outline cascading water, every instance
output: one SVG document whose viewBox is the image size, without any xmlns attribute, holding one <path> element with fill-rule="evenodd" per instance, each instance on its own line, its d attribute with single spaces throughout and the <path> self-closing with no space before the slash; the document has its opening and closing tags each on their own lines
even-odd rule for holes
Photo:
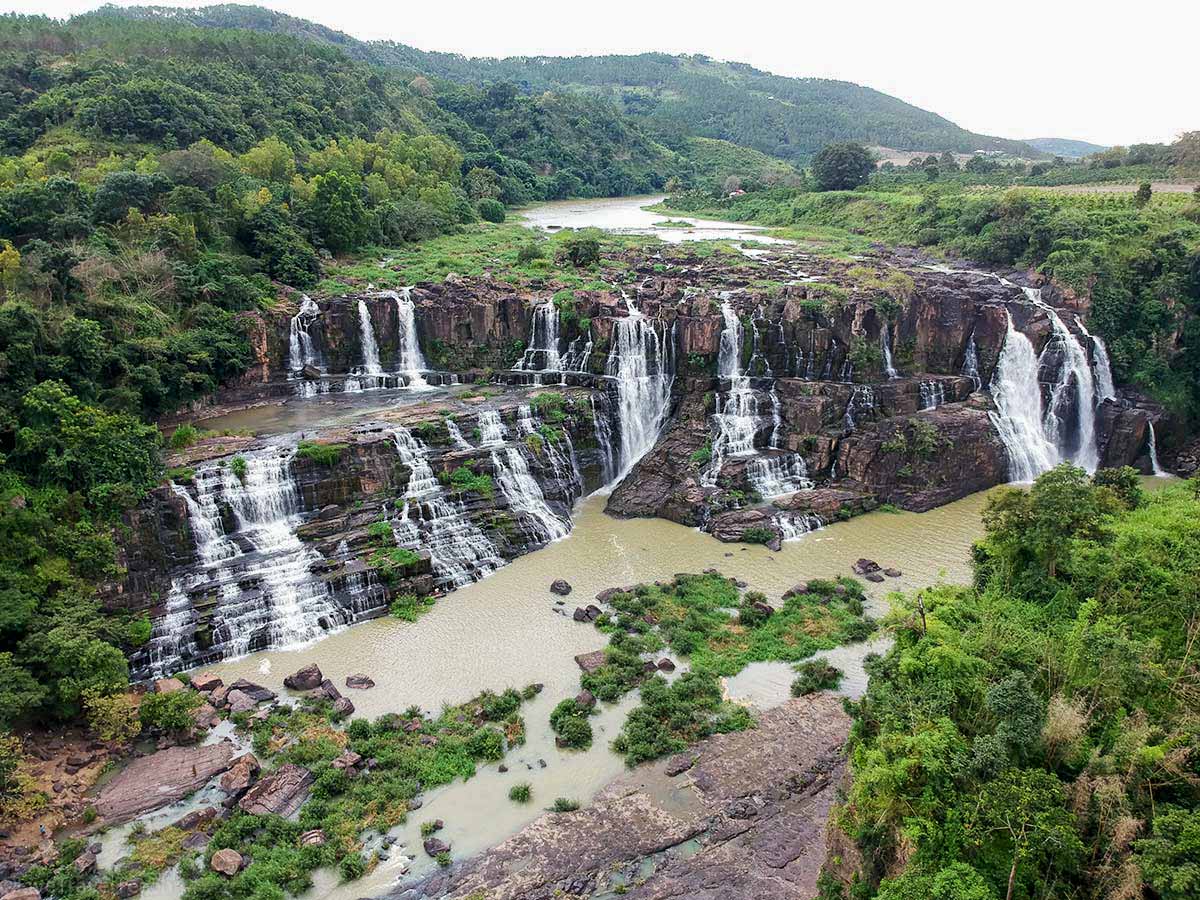
<svg viewBox="0 0 1200 900">
<path fill-rule="evenodd" d="M 1093 348 L 1095 381 L 1098 402 L 1115 398 L 1117 395 L 1111 369 L 1111 363 L 1104 340 L 1098 336 L 1091 335 L 1077 315 L 1075 320 L 1082 334 L 1090 340 Z"/>
<path fill-rule="evenodd" d="M 788 495 L 803 490 L 810 490 L 813 486 L 803 457 L 795 452 L 781 455 L 759 456 L 747 462 L 746 475 L 752 486 L 763 498 L 768 499 Z"/>
<path fill-rule="evenodd" d="M 607 405 L 608 399 L 606 395 L 600 395 L 602 401 L 607 407 L 603 410 L 597 410 L 597 396 L 594 392 L 591 397 L 591 407 L 594 432 L 601 459 L 601 470 L 602 483 L 606 486 L 612 484 L 616 479 L 618 468 Z"/>
<path fill-rule="evenodd" d="M 347 393 L 355 393 L 380 387 L 384 380 L 377 342 L 370 310 L 364 299 L 360 298 L 357 305 L 360 329 L 360 339 L 362 354 L 362 364 L 353 371 L 352 376 L 346 379 L 343 390 Z"/>
<path fill-rule="evenodd" d="M 982 381 L 979 372 L 979 362 L 974 330 L 972 330 L 965 350 L 962 374 L 972 380 L 976 392 L 982 388 Z"/>
<path fill-rule="evenodd" d="M 726 299 L 721 307 L 724 326 L 721 334 L 718 357 L 718 376 L 730 385 L 728 392 L 716 397 L 716 412 L 710 417 L 718 430 L 712 441 L 712 461 L 702 477 L 702 483 L 710 486 L 715 484 L 726 457 L 752 455 L 755 451 L 754 442 L 759 423 L 757 399 L 749 377 L 743 374 L 741 366 L 741 352 L 743 340 L 743 326 L 732 305 Z"/>
<path fill-rule="evenodd" d="M 1060 459 L 1057 447 L 1046 435 L 1042 410 L 1042 395 L 1038 377 L 1038 359 L 1028 338 L 1015 327 L 1010 314 L 1005 340 L 991 385 L 991 392 L 997 410 L 989 415 L 1007 451 L 1010 480 L 1017 482 L 1030 482 L 1040 474 L 1057 465 Z"/>
<path fill-rule="evenodd" d="M 935 409 L 945 402 L 945 387 L 943 383 L 936 381 L 924 381 L 919 384 L 920 408 L 924 410 Z"/>
<path fill-rule="evenodd" d="M 412 299 L 410 287 L 405 287 L 399 292 L 390 291 L 385 294 L 394 299 L 397 312 L 397 372 L 404 376 L 408 387 L 416 389 L 423 389 L 429 386 L 422 372 L 429 370 L 420 348 L 415 318 L 415 304 Z"/>
<path fill-rule="evenodd" d="M 886 376 L 890 380 L 898 379 L 899 375 L 893 364 L 893 360 L 889 328 L 888 328 L 886 321 L 881 329 L 880 339 L 884 362 L 884 368 Z"/>
<path fill-rule="evenodd" d="M 523 404 L 518 407 L 517 428 L 518 435 L 524 438 L 533 437 L 532 445 L 536 452 L 544 454 L 552 469 L 557 482 L 565 487 L 569 495 L 574 498 L 582 494 L 583 487 L 582 478 L 569 432 L 562 428 L 546 427 L 534 414 L 530 404 Z M 558 445 L 565 444 L 566 452 Z"/>
<path fill-rule="evenodd" d="M 782 513 L 775 517 L 775 522 L 781 533 L 783 541 L 797 540 L 808 534 L 818 530 L 824 527 L 824 522 L 820 517 L 814 514 Z"/>
<path fill-rule="evenodd" d="M 1048 439 L 1057 447 L 1061 458 L 1067 458 L 1089 471 L 1094 471 L 1099 463 L 1095 430 L 1096 412 L 1095 382 L 1087 355 L 1076 337 L 1065 325 L 1055 310 L 1042 302 L 1040 289 L 1024 288 L 1026 294 L 1037 306 L 1045 311 L 1051 323 L 1053 335 L 1039 358 L 1039 365 L 1047 364 L 1055 347 L 1061 358 L 1044 417 L 1044 429 Z"/>
<path fill-rule="evenodd" d="M 172 488 L 187 504 L 189 526 L 195 539 L 198 568 L 168 598 L 166 616 L 156 621 L 146 667 L 150 675 L 187 667 L 194 659 L 236 657 L 262 647 L 298 647 L 354 620 L 356 608 L 337 595 L 333 583 L 313 576 L 312 567 L 323 559 L 295 535 L 302 518 L 299 492 L 291 474 L 292 448 L 274 447 L 241 457 L 245 466 L 219 462 L 198 468 L 192 477 L 196 496 L 177 484 Z M 201 648 L 194 629 L 187 629 L 180 593 L 185 593 L 193 610 L 196 596 L 215 606 L 210 643 Z M 224 511 L 233 518 L 234 533 L 226 534 Z M 374 586 L 374 594 L 382 604 L 382 590 Z"/>
<path fill-rule="evenodd" d="M 470 450 L 474 449 L 463 435 L 457 423 L 452 419 L 448 417 L 444 420 L 447 432 L 457 448 L 463 450 Z"/>
<path fill-rule="evenodd" d="M 868 385 L 857 385 L 852 389 L 844 415 L 844 422 L 847 428 L 855 428 L 859 419 L 864 413 L 873 413 L 875 409 L 875 396 L 873 388 Z"/>
<path fill-rule="evenodd" d="M 480 434 L 480 447 L 487 447 L 501 446 L 504 442 L 507 430 L 502 421 L 499 412 L 495 410 L 485 410 L 480 412 L 478 421 Z"/>
<path fill-rule="evenodd" d="M 515 447 L 507 447 L 492 452 L 492 460 L 497 482 L 511 509 L 521 515 L 523 525 L 533 540 L 541 542 L 552 542 L 567 537 L 570 531 L 570 523 L 557 516 L 547 503 L 543 491 L 530 472 L 527 462 L 519 449 Z"/>
<path fill-rule="evenodd" d="M 619 464 L 614 481 L 623 478 L 653 445 L 657 439 L 667 415 L 673 382 L 673 330 L 669 341 L 663 341 L 655 331 L 651 320 L 638 311 L 632 299 L 625 297 L 630 315 L 614 320 L 611 349 L 606 362 L 606 373 L 615 383 L 617 421 L 619 432 Z"/>
<path fill-rule="evenodd" d="M 1152 474 L 1157 477 L 1167 477 L 1171 474 L 1161 467 L 1158 457 L 1156 434 L 1153 421 L 1148 421 L 1147 425 L 1148 429 L 1148 454 L 1152 469 Z"/>
<path fill-rule="evenodd" d="M 490 540 L 466 515 L 460 505 L 450 500 L 434 475 L 428 459 L 428 448 L 405 428 L 396 426 L 391 432 L 400 461 L 411 471 L 400 514 L 392 522 L 393 533 L 399 545 L 428 550 L 435 576 L 440 587 L 458 587 L 491 573 L 504 564 Z"/>
<path fill-rule="evenodd" d="M 564 369 L 559 349 L 560 333 L 559 311 L 551 300 L 535 308 L 532 320 L 530 340 L 522 358 L 513 368 L 520 371 L 560 371 Z"/>
<path fill-rule="evenodd" d="M 306 295 L 302 295 L 298 313 L 291 319 L 289 339 L 289 370 L 296 375 L 307 366 L 323 368 L 323 359 L 309 331 L 312 324 L 320 318 L 320 310 L 316 303 Z"/>
</svg>

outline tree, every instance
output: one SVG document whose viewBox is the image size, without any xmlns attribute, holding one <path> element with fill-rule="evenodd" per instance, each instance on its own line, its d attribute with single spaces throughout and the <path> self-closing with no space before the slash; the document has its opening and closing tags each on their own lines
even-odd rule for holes
<svg viewBox="0 0 1200 900">
<path fill-rule="evenodd" d="M 1148 182 L 1142 182 L 1137 189 L 1134 196 L 1134 203 L 1139 208 L 1145 207 L 1150 201 L 1152 197 L 1152 185 Z"/>
<path fill-rule="evenodd" d="M 479 201 L 478 208 L 480 217 L 486 221 L 494 223 L 502 223 L 505 219 L 505 210 L 503 205 L 497 200 L 489 198 L 485 198 Z"/>
<path fill-rule="evenodd" d="M 1162 900 L 1186 900 L 1200 895 L 1200 810 L 1164 805 L 1155 812 L 1151 836 L 1135 843 L 1139 864 L 1144 880 Z"/>
<path fill-rule="evenodd" d="M 366 240 L 368 232 L 368 216 L 360 194 L 361 183 L 358 178 L 332 171 L 317 177 L 311 213 L 314 225 L 326 247 L 335 252 L 346 252 L 361 246 Z"/>
<path fill-rule="evenodd" d="M 826 145 L 814 158 L 812 164 L 812 174 L 820 191 L 840 190 L 851 190 L 866 182 L 874 168 L 874 160 L 870 153 L 861 145 L 849 142 Z"/>
</svg>

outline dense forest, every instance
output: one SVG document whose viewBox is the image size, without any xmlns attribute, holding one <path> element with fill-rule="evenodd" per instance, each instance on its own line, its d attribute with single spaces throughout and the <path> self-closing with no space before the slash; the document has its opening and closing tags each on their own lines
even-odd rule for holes
<svg viewBox="0 0 1200 900">
<path fill-rule="evenodd" d="M 429 52 L 390 41 L 365 42 L 305 20 L 257 7 L 222 5 L 193 10 L 141 7 L 125 13 L 150 18 L 168 17 L 208 26 L 245 28 L 295 35 L 336 45 L 358 59 L 463 84 L 516 83 L 525 92 L 561 91 L 605 98 L 666 145 L 677 150 L 689 135 L 730 141 L 794 163 L 804 163 L 828 142 L 850 140 L 902 149 L 1002 152 L 1036 158 L 1045 153 L 1021 142 L 971 133 L 944 118 L 877 91 L 851 83 L 826 79 L 779 77 L 744 64 L 720 62 L 703 56 L 677 56 L 655 53 L 627 56 L 574 57 L 516 57 L 505 59 L 472 59 L 457 54 Z"/>
<path fill-rule="evenodd" d="M 1200 500 L 1191 484 L 1144 496 L 1133 470 L 1103 471 L 1094 478 L 1065 465 L 1042 476 L 1031 491 L 1006 489 L 992 497 L 984 514 L 986 537 L 975 547 L 974 586 L 934 586 L 902 601 L 891 616 L 896 645 L 871 665 L 868 693 L 854 708 L 851 757 L 854 783 L 838 822 L 857 842 L 865 864 L 849 896 L 885 900 L 989 900 L 993 898 L 1195 898 L 1200 892 L 1200 704 L 1196 657 L 1200 629 Z M 846 895 L 832 880 L 822 895 L 826 899 Z"/>
</svg>

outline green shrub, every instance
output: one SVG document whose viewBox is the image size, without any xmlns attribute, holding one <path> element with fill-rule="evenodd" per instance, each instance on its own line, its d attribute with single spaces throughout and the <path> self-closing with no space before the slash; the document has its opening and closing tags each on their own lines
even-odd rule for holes
<svg viewBox="0 0 1200 900">
<path fill-rule="evenodd" d="M 486 221 L 493 223 L 500 223 L 504 222 L 506 217 L 504 205 L 497 200 L 490 198 L 484 198 L 479 201 L 477 207 L 480 217 Z"/>
<path fill-rule="evenodd" d="M 404 621 L 413 622 L 435 605 L 435 598 L 427 596 L 418 596 L 412 593 L 403 593 L 393 599 L 389 609 L 391 615 Z"/>
<path fill-rule="evenodd" d="M 557 705 L 550 715 L 550 725 L 557 737 L 556 743 L 561 746 L 573 749 L 582 749 L 590 746 L 593 739 L 592 729 L 587 719 L 591 713 L 590 709 L 577 703 L 574 698 L 566 698 Z"/>
<path fill-rule="evenodd" d="M 240 481 L 244 482 L 247 476 L 248 464 L 245 458 L 240 455 L 236 455 L 231 459 L 229 464 L 232 472 Z"/>
<path fill-rule="evenodd" d="M 168 732 L 175 731 L 184 731 L 193 725 L 192 712 L 202 704 L 203 700 L 197 692 L 189 690 L 178 690 L 170 693 L 149 693 L 143 696 L 140 706 L 139 716 L 143 726 Z"/>
<path fill-rule="evenodd" d="M 765 527 L 753 526 L 744 530 L 742 534 L 742 542 L 754 544 L 765 544 L 769 543 L 777 538 L 776 534 L 772 529 Z"/>
<path fill-rule="evenodd" d="M 821 690 L 834 689 L 840 684 L 843 677 L 842 671 L 823 660 L 807 660 L 794 667 L 799 676 L 793 680 L 791 687 L 792 696 L 797 697 L 814 693 Z"/>
<path fill-rule="evenodd" d="M 343 451 L 347 449 L 347 444 L 325 443 L 318 443 L 307 440 L 301 440 L 297 446 L 295 454 L 297 458 L 311 461 L 315 464 L 328 467 L 332 467 L 340 461 Z"/>
<path fill-rule="evenodd" d="M 525 782 L 513 785 L 508 792 L 509 799 L 514 802 L 524 804 L 530 802 L 531 798 L 531 788 L 530 784 Z"/>
<path fill-rule="evenodd" d="M 555 799 L 551 809 L 553 812 L 565 813 L 577 811 L 580 807 L 579 802 L 573 799 L 559 797 Z"/>
<path fill-rule="evenodd" d="M 199 440 L 201 436 L 201 431 L 191 424 L 183 424 L 176 427 L 172 433 L 169 442 L 170 449 L 184 449 L 191 446 Z"/>
</svg>

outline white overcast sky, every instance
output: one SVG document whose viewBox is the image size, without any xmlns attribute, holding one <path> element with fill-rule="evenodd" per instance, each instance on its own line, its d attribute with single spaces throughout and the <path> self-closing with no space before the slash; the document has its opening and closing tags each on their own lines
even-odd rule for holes
<svg viewBox="0 0 1200 900">
<path fill-rule="evenodd" d="M 364 39 L 391 39 L 423 49 L 458 52 L 471 56 L 578 55 L 656 51 L 705 54 L 722 59 L 743 61 L 777 74 L 836 78 L 867 85 L 942 115 L 973 131 L 1013 138 L 1062 137 L 1111 144 L 1172 140 L 1183 131 L 1200 129 L 1197 56 L 1200 4 L 1194 0 L 1142 0 L 1134 4 L 1049 0 L 881 2 L 825 3 L 783 2 L 723 3 L 611 0 L 452 0 L 392 3 L 366 0 L 268 0 L 258 4 L 309 19 Z M 66 17 L 101 5 L 93 0 L 0 0 L 0 10 Z M 208 3 L 167 0 L 159 5 L 204 6 Z"/>
</svg>

